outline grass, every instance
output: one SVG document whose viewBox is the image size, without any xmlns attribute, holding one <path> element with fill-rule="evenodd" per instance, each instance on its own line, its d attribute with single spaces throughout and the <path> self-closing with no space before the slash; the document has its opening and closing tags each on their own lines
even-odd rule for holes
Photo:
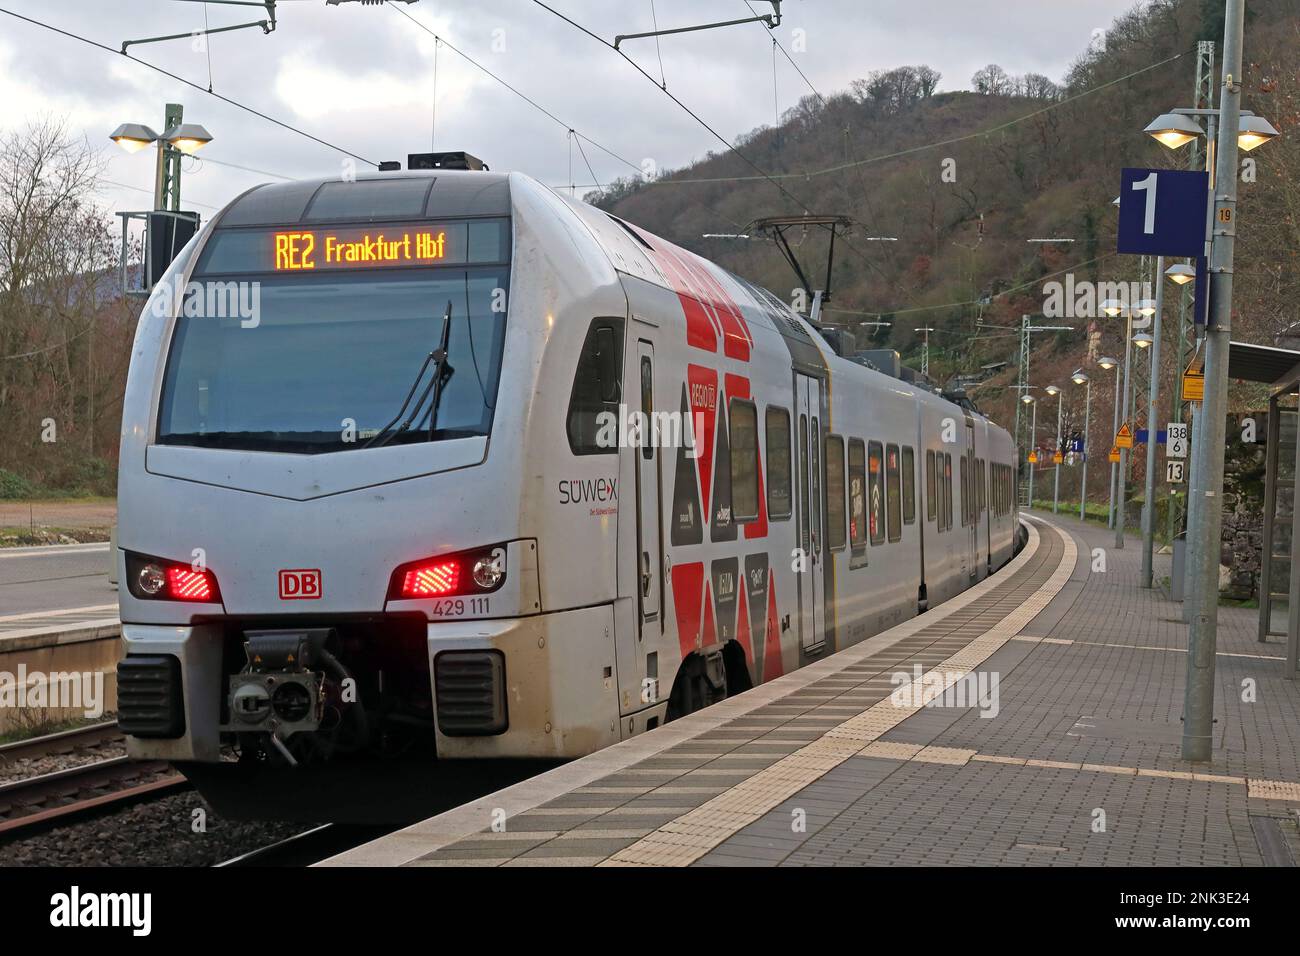
<svg viewBox="0 0 1300 956">
<path fill-rule="evenodd" d="M 27 526 L 9 527 L 0 527 L 0 549 L 12 547 L 37 546 L 50 544 L 106 542 L 110 540 L 109 528 L 78 528 L 52 527 L 41 525 L 33 529 Z"/>
<path fill-rule="evenodd" d="M 98 724 L 113 719 L 115 715 L 106 711 L 104 715 L 97 718 L 77 717 L 57 720 L 49 718 L 43 710 L 37 710 L 36 716 L 20 722 L 17 726 L 0 733 L 0 744 L 7 744 L 90 725 Z"/>
</svg>

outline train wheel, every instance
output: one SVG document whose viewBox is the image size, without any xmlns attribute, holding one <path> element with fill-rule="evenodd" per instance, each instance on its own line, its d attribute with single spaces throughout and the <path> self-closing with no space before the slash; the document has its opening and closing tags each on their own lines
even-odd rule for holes
<svg viewBox="0 0 1300 956">
<path fill-rule="evenodd" d="M 670 696 L 665 720 L 670 721 L 702 709 L 727 697 L 727 672 L 723 652 L 719 650 L 706 655 L 692 653 L 685 658 L 675 680 Z"/>
</svg>

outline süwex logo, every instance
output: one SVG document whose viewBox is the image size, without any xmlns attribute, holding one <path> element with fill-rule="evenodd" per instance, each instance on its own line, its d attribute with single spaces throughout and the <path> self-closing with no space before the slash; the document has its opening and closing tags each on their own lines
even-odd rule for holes
<svg viewBox="0 0 1300 956">
<path fill-rule="evenodd" d="M 82 893 L 77 885 L 73 885 L 68 893 L 56 893 L 51 898 L 50 926 L 57 928 L 131 928 L 133 936 L 150 936 L 152 899 L 150 893 Z"/>
<path fill-rule="evenodd" d="M 596 478 L 592 479 L 572 479 L 558 481 L 558 489 L 561 504 L 603 503 L 617 501 L 617 479 Z"/>
</svg>

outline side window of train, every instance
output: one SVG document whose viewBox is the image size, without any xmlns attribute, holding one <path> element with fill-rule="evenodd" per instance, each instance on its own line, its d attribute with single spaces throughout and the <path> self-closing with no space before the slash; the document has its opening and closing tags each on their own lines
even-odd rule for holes
<svg viewBox="0 0 1300 956">
<path fill-rule="evenodd" d="M 811 554 L 808 497 L 809 478 L 808 469 L 808 420 L 806 415 L 801 414 L 799 420 L 799 453 L 797 457 L 799 468 L 800 494 L 799 498 L 800 512 L 799 523 L 800 547 L 804 555 Z"/>
<path fill-rule="evenodd" d="M 870 541 L 873 546 L 884 543 L 885 537 L 884 500 L 882 449 L 881 443 L 873 441 L 869 443 L 868 458 L 868 521 Z"/>
<path fill-rule="evenodd" d="M 888 541 L 893 542 L 901 541 L 902 533 L 902 519 L 901 471 L 899 446 L 891 444 L 886 448 L 886 479 L 887 523 Z"/>
<path fill-rule="evenodd" d="M 953 457 L 945 451 L 944 456 L 944 531 L 952 531 L 953 527 Z"/>
<path fill-rule="evenodd" d="M 827 435 L 825 445 L 827 508 L 826 516 L 827 544 L 832 551 L 843 550 L 846 542 L 845 517 L 845 470 L 844 441 L 842 437 L 834 435 Z"/>
<path fill-rule="evenodd" d="M 937 517 L 936 476 L 936 467 L 935 452 L 931 450 L 926 450 L 926 495 L 927 521 L 935 521 Z"/>
<path fill-rule="evenodd" d="M 986 490 L 986 464 L 983 458 L 977 460 L 978 492 L 977 490 L 979 511 L 982 515 L 987 509 Z"/>
<path fill-rule="evenodd" d="M 654 421 L 653 412 L 653 370 L 650 356 L 642 356 L 640 362 L 640 384 L 641 410 L 644 414 L 648 423 Z M 654 442 L 647 436 L 643 436 L 643 457 L 648 460 L 653 459 L 654 455 Z"/>
<path fill-rule="evenodd" d="M 736 523 L 757 520 L 759 507 L 758 484 L 759 452 L 757 435 L 758 431 L 756 405 L 751 401 L 732 397 L 729 406 L 730 459 L 732 487 L 732 505 L 733 519 Z"/>
<path fill-rule="evenodd" d="M 863 553 L 867 543 L 866 504 L 866 454 L 864 442 L 860 439 L 850 439 L 848 447 L 849 519 L 850 545 L 855 553 Z"/>
<path fill-rule="evenodd" d="M 905 524 L 915 523 L 916 511 L 915 492 L 916 494 L 914 451 L 911 447 L 904 446 L 902 450 L 902 497 L 903 519 Z"/>
<path fill-rule="evenodd" d="M 591 323 L 578 360 L 567 415 L 567 438 L 574 455 L 618 454 L 617 442 L 601 441 L 601 412 L 608 412 L 618 421 L 623 361 L 623 318 L 597 318 Z"/>
<path fill-rule="evenodd" d="M 962 527 L 966 527 L 970 522 L 970 501 L 968 468 L 967 457 L 963 454 L 959 459 L 960 512 Z"/>
<path fill-rule="evenodd" d="M 785 408 L 767 407 L 765 415 L 767 461 L 767 495 L 768 517 L 774 520 L 788 520 L 792 513 L 791 454 L 790 414 Z"/>
</svg>

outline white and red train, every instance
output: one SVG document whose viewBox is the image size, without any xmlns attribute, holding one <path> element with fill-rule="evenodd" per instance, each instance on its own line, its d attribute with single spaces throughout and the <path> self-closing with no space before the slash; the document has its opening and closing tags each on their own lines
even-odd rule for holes
<svg viewBox="0 0 1300 956">
<path fill-rule="evenodd" d="M 200 765 L 238 758 L 291 765 L 380 746 L 397 733 L 425 737 L 439 758 L 579 757 L 835 652 L 954 596 L 1007 562 L 1015 547 L 1014 445 L 1004 429 L 939 395 L 836 354 L 824 337 L 776 297 L 690 252 L 518 174 L 441 170 L 256 186 L 231 202 L 181 253 L 139 321 L 125 399 L 120 465 L 118 560 L 125 655 L 119 671 L 119 714 L 132 756 Z"/>
</svg>

